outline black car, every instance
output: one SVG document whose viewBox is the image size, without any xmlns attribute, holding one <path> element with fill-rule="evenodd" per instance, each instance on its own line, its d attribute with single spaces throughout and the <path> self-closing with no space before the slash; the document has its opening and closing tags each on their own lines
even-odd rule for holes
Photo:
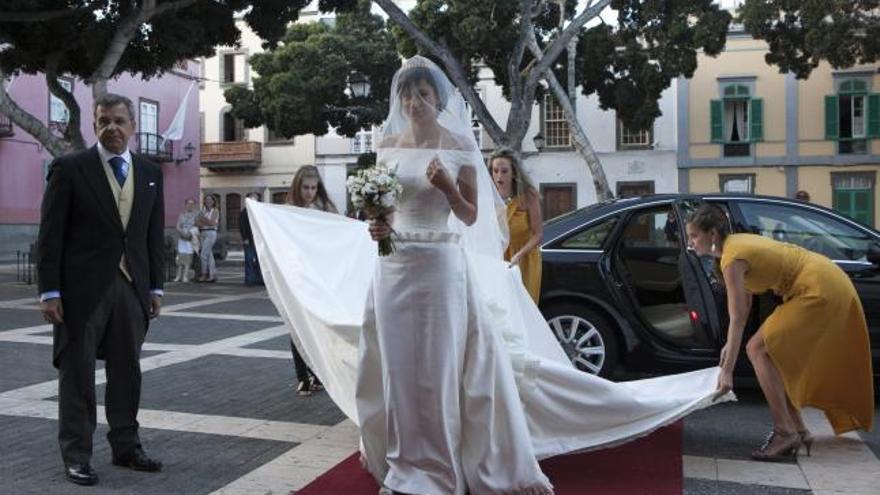
<svg viewBox="0 0 880 495">
<path fill-rule="evenodd" d="M 802 246 L 828 256 L 850 275 L 863 303 L 869 327 L 875 384 L 880 363 L 880 233 L 824 207 L 785 198 L 720 193 L 703 195 L 685 194 L 655 195 L 601 202 L 548 221 L 544 228 L 541 310 L 572 362 L 583 371 L 608 376 L 620 365 L 626 371 L 659 373 L 687 370 L 716 365 L 727 331 L 726 296 L 717 278 L 713 259 L 700 259 L 687 246 L 683 220 L 702 203 L 715 204 L 727 213 L 733 233 L 754 233 Z M 755 296 L 744 342 L 780 302 L 770 293 Z M 748 367 L 745 358 L 739 366 Z"/>
</svg>

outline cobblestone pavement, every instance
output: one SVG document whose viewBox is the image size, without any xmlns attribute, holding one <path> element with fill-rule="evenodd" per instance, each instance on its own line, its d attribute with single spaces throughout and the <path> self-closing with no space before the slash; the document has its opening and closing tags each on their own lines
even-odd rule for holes
<svg viewBox="0 0 880 495">
<path fill-rule="evenodd" d="M 357 432 L 324 393 L 298 398 L 285 327 L 262 289 L 243 287 L 240 263 L 221 264 L 218 284 L 168 284 L 162 316 L 149 328 L 141 363 L 144 372 L 140 420 L 145 449 L 166 463 L 162 473 L 139 473 L 111 466 L 103 409 L 104 373 L 99 361 L 97 374 L 99 411 L 93 463 L 101 478 L 97 487 L 78 487 L 65 481 L 57 445 L 57 375 L 51 364 L 51 328 L 40 319 L 34 286 L 16 283 L 14 265 L 0 267 L 0 493 L 19 494 L 91 493 L 98 494 L 286 494 L 303 486 L 357 450 Z M 833 436 L 818 412 L 808 411 L 810 426 L 818 436 L 812 457 L 800 457 L 796 464 L 767 464 L 750 461 L 747 454 L 763 440 L 770 420 L 759 394 L 748 390 L 740 392 L 740 401 L 696 413 L 685 420 L 684 457 L 685 494 L 877 494 L 880 481 L 880 433 Z"/>
</svg>

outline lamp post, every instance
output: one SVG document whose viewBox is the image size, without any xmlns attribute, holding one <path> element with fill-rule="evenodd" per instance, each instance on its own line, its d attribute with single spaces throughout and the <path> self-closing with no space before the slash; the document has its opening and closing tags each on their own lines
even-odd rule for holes
<svg viewBox="0 0 880 495">
<path fill-rule="evenodd" d="M 185 158 L 177 158 L 174 160 L 176 165 L 178 165 L 183 162 L 191 159 L 195 151 L 195 147 L 192 142 L 188 142 L 186 146 L 182 149 L 185 153 Z"/>
<path fill-rule="evenodd" d="M 539 153 L 540 152 L 541 152 L 545 146 L 546 142 L 544 137 L 543 135 L 540 131 L 533 136 L 533 141 L 535 146 Z"/>
<path fill-rule="evenodd" d="M 365 98 L 369 96 L 371 87 L 368 77 L 357 71 L 351 71 L 348 78 L 348 87 L 352 94 L 356 98 Z"/>
</svg>

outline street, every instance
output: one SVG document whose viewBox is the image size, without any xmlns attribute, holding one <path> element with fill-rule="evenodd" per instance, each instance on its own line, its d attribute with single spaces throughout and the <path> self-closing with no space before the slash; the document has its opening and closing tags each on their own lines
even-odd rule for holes
<svg viewBox="0 0 880 495">
<path fill-rule="evenodd" d="M 146 451 L 166 464 L 161 474 L 141 473 L 112 466 L 103 409 L 104 375 L 100 361 L 97 374 L 99 409 L 93 463 L 101 480 L 96 487 L 77 487 L 64 479 L 57 441 L 57 375 L 51 364 L 51 328 L 41 320 L 34 286 L 16 282 L 14 266 L 0 266 L 0 471 L 2 493 L 283 494 L 300 489 L 357 450 L 357 431 L 322 391 L 310 397 L 298 397 L 286 328 L 262 288 L 243 287 L 240 261 L 221 263 L 218 284 L 167 284 L 162 316 L 151 325 L 142 354 L 143 384 L 140 415 L 141 437 Z M 763 441 L 771 420 L 758 390 L 737 390 L 741 401 L 697 412 L 684 420 L 682 453 L 685 494 L 876 494 L 880 481 L 880 432 L 833 436 L 823 417 L 814 409 L 804 415 L 817 439 L 810 458 L 802 451 L 797 463 L 761 463 L 750 460 L 749 453 Z"/>
</svg>

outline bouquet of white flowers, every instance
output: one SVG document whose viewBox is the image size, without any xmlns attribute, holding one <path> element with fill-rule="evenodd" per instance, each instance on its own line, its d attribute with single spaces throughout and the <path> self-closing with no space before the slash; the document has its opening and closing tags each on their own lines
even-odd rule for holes
<svg viewBox="0 0 880 495">
<path fill-rule="evenodd" d="M 399 198 L 403 191 L 402 187 L 396 174 L 396 167 L 389 167 L 385 162 L 381 162 L 372 167 L 360 170 L 355 174 L 349 177 L 347 181 L 347 187 L 354 207 L 365 211 L 368 217 L 382 221 L 386 221 L 388 215 L 393 212 Z M 379 255 L 384 256 L 391 254 L 394 250 L 393 239 L 389 236 L 379 241 Z"/>
</svg>

